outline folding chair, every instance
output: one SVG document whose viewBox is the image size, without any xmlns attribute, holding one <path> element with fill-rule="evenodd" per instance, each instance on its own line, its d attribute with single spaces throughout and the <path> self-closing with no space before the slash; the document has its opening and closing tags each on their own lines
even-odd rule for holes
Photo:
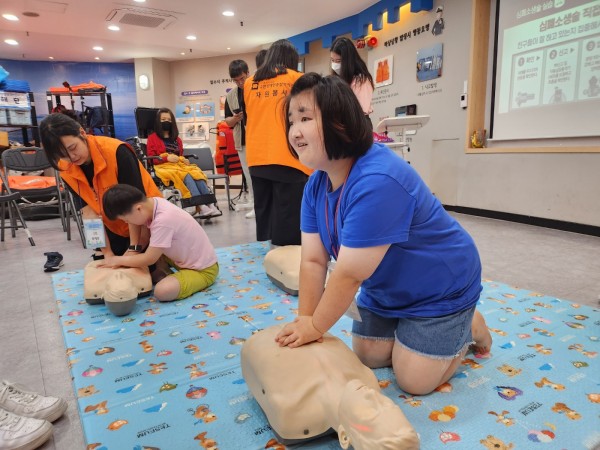
<svg viewBox="0 0 600 450">
<path fill-rule="evenodd" d="M 209 180 L 212 180 L 213 188 L 214 192 L 216 188 L 216 180 L 224 180 L 224 185 L 226 190 L 228 205 L 230 210 L 234 210 L 234 208 L 230 195 L 229 175 L 216 173 L 213 156 L 210 147 L 206 146 L 205 147 L 193 148 L 185 148 L 184 151 L 185 156 L 189 158 L 194 158 L 193 162 L 204 172 Z"/>
<path fill-rule="evenodd" d="M 5 172 L 7 184 L 11 192 L 18 192 L 23 200 L 31 203 L 39 201 L 48 201 L 49 198 L 56 198 L 58 205 L 58 215 L 61 219 L 63 231 L 67 232 L 67 239 L 71 240 L 70 225 L 70 216 L 73 215 L 79 228 L 80 235 L 85 243 L 81 222 L 77 220 L 76 213 L 71 196 L 67 193 L 57 173 L 51 166 L 43 149 L 36 147 L 22 147 L 5 150 L 2 154 L 2 163 L 5 171 L 34 172 L 52 170 L 55 181 L 54 185 L 40 188 L 25 189 L 21 189 L 10 186 L 10 179 L 7 172 Z"/>
<path fill-rule="evenodd" d="M 0 192 L 0 241 L 4 243 L 5 228 L 10 228 L 13 239 L 16 235 L 16 231 L 19 227 L 24 229 L 32 246 L 36 245 L 18 206 L 17 201 L 21 199 L 20 192 L 12 193 L 2 171 L 0 171 L 0 179 L 2 183 L 2 188 Z M 8 211 L 10 225 L 5 226 L 6 214 Z M 21 226 L 17 224 L 17 218 L 21 222 Z"/>
</svg>

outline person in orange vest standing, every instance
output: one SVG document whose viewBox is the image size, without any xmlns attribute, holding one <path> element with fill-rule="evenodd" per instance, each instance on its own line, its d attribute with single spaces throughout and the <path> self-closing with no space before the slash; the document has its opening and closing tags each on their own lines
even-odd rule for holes
<svg viewBox="0 0 600 450">
<path fill-rule="evenodd" d="M 53 113 L 43 119 L 40 125 L 41 142 L 50 163 L 56 169 L 74 196 L 76 204 L 80 205 L 87 237 L 88 236 L 86 224 L 91 224 L 99 218 L 104 226 L 104 235 L 96 236 L 99 244 L 94 259 L 101 259 L 105 256 L 122 255 L 127 252 L 142 252 L 150 237 L 139 226 L 128 224 L 121 220 L 111 220 L 105 216 L 102 206 L 102 198 L 105 191 L 115 184 L 124 183 L 137 187 L 150 197 L 163 197 L 150 175 L 138 160 L 132 147 L 128 144 L 110 137 L 88 135 L 77 121 L 61 113 Z"/>
<path fill-rule="evenodd" d="M 245 82 L 243 91 L 246 109 L 246 152 L 254 193 L 254 207 L 256 218 L 257 241 L 271 241 L 272 246 L 300 245 L 300 211 L 304 185 L 312 171 L 293 157 L 288 148 L 283 111 L 284 99 L 294 83 L 302 74 L 297 71 L 299 56 L 293 44 L 289 40 L 281 39 L 272 44 L 267 53 L 264 64 Z"/>
</svg>

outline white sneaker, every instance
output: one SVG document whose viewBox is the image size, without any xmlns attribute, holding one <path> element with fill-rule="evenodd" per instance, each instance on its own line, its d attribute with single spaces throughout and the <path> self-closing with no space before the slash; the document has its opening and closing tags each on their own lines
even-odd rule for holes
<svg viewBox="0 0 600 450">
<path fill-rule="evenodd" d="M 222 216 L 222 212 L 217 208 L 215 204 L 211 204 L 213 205 L 209 205 L 210 213 L 212 217 Z"/>
<path fill-rule="evenodd" d="M 0 449 L 7 450 L 32 450 L 38 448 L 48 440 L 52 435 L 52 426 L 50 422 L 38 419 L 22 417 L 0 408 Z"/>
<path fill-rule="evenodd" d="M 255 211 L 253 208 L 251 211 L 245 214 L 245 218 L 248 219 L 254 219 L 255 217 Z"/>
<path fill-rule="evenodd" d="M 0 383 L 0 407 L 15 414 L 29 418 L 42 419 L 52 422 L 58 419 L 66 410 L 68 405 L 66 401 L 60 398 L 39 395 L 39 394 L 25 390 L 21 385 L 2 380 Z"/>
<path fill-rule="evenodd" d="M 211 208 L 207 205 L 199 205 L 199 212 L 198 210 L 199 217 L 203 218 L 211 216 L 212 212 Z"/>
<path fill-rule="evenodd" d="M 190 206 L 192 207 L 182 208 L 191 215 L 192 215 L 196 214 L 196 210 L 197 211 L 195 206 Z"/>
</svg>

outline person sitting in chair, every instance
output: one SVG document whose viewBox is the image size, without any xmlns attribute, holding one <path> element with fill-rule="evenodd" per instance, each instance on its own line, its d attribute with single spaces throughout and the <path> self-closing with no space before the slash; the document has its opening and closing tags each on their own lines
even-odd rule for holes
<svg viewBox="0 0 600 450">
<path fill-rule="evenodd" d="M 154 166 L 155 173 L 166 186 L 173 184 L 175 188 L 181 191 L 183 199 L 211 193 L 206 183 L 207 178 L 200 168 L 183 156 L 183 145 L 173 113 L 167 108 L 160 108 L 157 113 L 154 128 L 155 132 L 148 136 L 147 147 L 147 156 L 154 157 L 151 162 Z M 202 218 L 208 218 L 223 215 L 214 204 L 209 206 L 201 205 L 196 207 L 196 212 Z"/>
</svg>

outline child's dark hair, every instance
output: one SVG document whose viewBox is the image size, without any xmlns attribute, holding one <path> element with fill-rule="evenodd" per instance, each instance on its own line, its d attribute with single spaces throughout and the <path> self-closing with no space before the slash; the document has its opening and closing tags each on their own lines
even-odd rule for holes
<svg viewBox="0 0 600 450">
<path fill-rule="evenodd" d="M 315 106 L 320 110 L 321 116 L 323 139 L 326 153 L 330 160 L 337 160 L 345 158 L 357 158 L 364 155 L 373 144 L 373 138 L 372 129 L 355 95 L 347 83 L 337 76 L 324 76 L 311 72 L 300 77 L 294 84 L 285 100 L 284 111 L 284 118 L 288 140 L 288 146 L 293 156 L 298 159 L 298 155 L 289 143 L 289 112 L 291 99 L 304 92 L 312 92 L 314 96 Z"/>
<path fill-rule="evenodd" d="M 103 196 L 102 201 L 104 213 L 108 219 L 113 220 L 117 219 L 117 217 L 127 214 L 131 211 L 135 204 L 140 203 L 146 200 L 146 194 L 136 187 L 126 184 L 117 184 L 108 189 Z"/>
</svg>

